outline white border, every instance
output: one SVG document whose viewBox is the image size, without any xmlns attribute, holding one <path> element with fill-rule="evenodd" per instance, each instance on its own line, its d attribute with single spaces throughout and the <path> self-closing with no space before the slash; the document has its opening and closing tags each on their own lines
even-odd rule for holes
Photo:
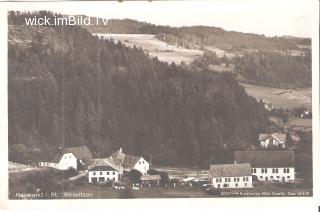
<svg viewBox="0 0 320 212">
<path fill-rule="evenodd" d="M 319 35 L 319 2 L 314 0 L 313 22 L 312 51 L 312 69 L 313 96 L 312 100 L 313 108 L 313 164 L 314 182 L 313 197 L 291 197 L 277 198 L 273 197 L 263 198 L 217 198 L 185 199 L 181 198 L 177 199 L 148 199 L 122 200 L 118 199 L 114 200 L 20 200 L 8 200 L 8 176 L 7 172 L 8 158 L 8 126 L 7 99 L 8 99 L 7 84 L 7 10 L 32 10 L 34 6 L 39 6 L 45 9 L 47 5 L 58 4 L 53 2 L 39 3 L 0 3 L 0 80 L 0 112 L 1 116 L 0 125 L 0 140 L 1 144 L 0 165 L 0 208 L 15 209 L 21 210 L 30 209 L 64 209 L 69 208 L 87 210 L 99 209 L 99 211 L 104 210 L 135 210 L 144 211 L 170 209 L 191 211 L 195 209 L 224 210 L 237 210 L 241 209 L 250 210 L 269 211 L 278 208 L 290 208 L 294 210 L 318 210 L 317 207 L 320 203 L 320 181 L 319 132 Z M 59 2 L 60 7 L 68 7 L 72 6 L 72 2 Z M 82 2 L 83 6 L 96 4 L 98 2 Z"/>
</svg>

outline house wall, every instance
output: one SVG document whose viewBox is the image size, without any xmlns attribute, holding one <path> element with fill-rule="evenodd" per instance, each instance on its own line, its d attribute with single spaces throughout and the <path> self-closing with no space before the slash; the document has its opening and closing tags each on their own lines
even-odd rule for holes
<svg viewBox="0 0 320 212">
<path fill-rule="evenodd" d="M 252 168 L 252 175 L 254 175 L 256 176 L 258 181 L 271 181 L 288 182 L 293 181 L 295 178 L 295 169 L 292 167 L 285 167 L 281 168 Z M 287 173 L 283 170 L 288 168 L 289 172 L 290 173 Z"/>
<path fill-rule="evenodd" d="M 57 168 L 61 170 L 66 170 L 70 168 L 78 169 L 77 168 L 77 158 L 71 153 L 67 153 L 65 154 L 64 154 L 60 160 Z"/>
<path fill-rule="evenodd" d="M 211 185 L 215 188 L 252 188 L 252 176 L 243 176 L 239 177 L 227 177 L 215 178 L 211 178 Z M 224 186 L 227 185 L 227 187 Z"/>
<path fill-rule="evenodd" d="M 118 171 L 89 171 L 88 177 L 89 181 L 89 183 L 92 183 L 94 181 L 94 177 L 97 181 L 95 182 L 102 182 L 113 181 L 118 182 L 119 180 L 120 175 Z M 99 178 L 103 178 L 102 180 Z"/>
<path fill-rule="evenodd" d="M 275 147 L 279 146 L 283 148 L 285 147 L 285 144 L 284 143 L 280 143 L 276 140 L 272 138 L 268 138 L 270 139 L 262 140 L 261 139 L 260 144 L 262 148 L 268 148 L 270 146 L 275 146 Z"/>
<path fill-rule="evenodd" d="M 133 169 L 135 169 L 139 171 L 144 175 L 147 175 L 147 171 L 149 170 L 149 164 L 145 159 L 141 157 L 137 163 L 135 165 Z"/>
</svg>

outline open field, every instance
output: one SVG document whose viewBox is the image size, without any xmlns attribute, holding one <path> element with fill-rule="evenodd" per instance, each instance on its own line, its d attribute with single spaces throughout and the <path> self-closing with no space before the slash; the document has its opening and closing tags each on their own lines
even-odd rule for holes
<svg viewBox="0 0 320 212">
<path fill-rule="evenodd" d="M 145 50 L 148 51 L 149 55 L 153 56 L 157 56 L 159 60 L 170 63 L 175 62 L 173 63 L 180 64 L 183 60 L 187 64 L 191 63 L 195 59 L 203 54 L 203 51 L 194 49 L 192 50 L 184 48 L 171 45 L 157 39 L 155 35 L 145 34 L 100 34 L 92 34 L 101 38 L 108 39 L 112 38 L 115 42 L 120 41 L 125 45 L 131 47 L 135 45 L 139 48 L 140 47 Z"/>
<path fill-rule="evenodd" d="M 245 89 L 248 94 L 254 97 L 259 101 L 260 99 L 264 99 L 268 101 L 273 104 L 276 108 L 280 108 L 289 109 L 300 107 L 304 107 L 310 110 L 312 110 L 312 92 L 311 88 L 297 90 L 287 89 L 282 89 L 267 87 L 248 84 L 244 83 L 240 83 Z"/>
</svg>

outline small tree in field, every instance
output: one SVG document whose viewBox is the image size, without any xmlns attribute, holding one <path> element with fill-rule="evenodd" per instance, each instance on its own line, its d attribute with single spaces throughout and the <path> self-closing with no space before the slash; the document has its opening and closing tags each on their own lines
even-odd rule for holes
<svg viewBox="0 0 320 212">
<path fill-rule="evenodd" d="M 130 171 L 127 176 L 129 179 L 131 183 L 140 183 L 140 179 L 142 175 L 143 174 L 139 171 L 134 169 Z"/>
</svg>

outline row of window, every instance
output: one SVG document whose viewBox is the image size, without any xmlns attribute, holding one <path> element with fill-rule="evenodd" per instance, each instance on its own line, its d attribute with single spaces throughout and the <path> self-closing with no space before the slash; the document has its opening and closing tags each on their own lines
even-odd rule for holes
<svg viewBox="0 0 320 212">
<path fill-rule="evenodd" d="M 275 176 L 270 176 L 270 179 L 273 179 L 274 177 Z M 264 176 L 260 176 L 261 180 Z M 280 178 L 280 176 L 276 176 L 276 178 Z M 290 176 L 287 176 L 288 179 L 290 179 Z M 268 179 L 266 176 L 266 181 Z M 283 176 L 283 178 L 284 178 L 284 177 Z"/>
<path fill-rule="evenodd" d="M 233 181 L 236 182 L 240 182 L 240 177 L 237 177 L 233 178 Z M 216 183 L 221 183 L 222 182 L 222 178 L 217 178 L 216 181 Z M 247 177 L 243 177 L 242 180 L 245 181 L 249 181 L 249 178 Z M 231 178 L 225 178 L 225 182 L 231 182 Z"/>
<path fill-rule="evenodd" d="M 113 170 L 112 175 L 115 175 L 115 172 Z M 93 175 L 96 175 L 97 172 L 93 172 Z M 110 173 L 111 176 L 111 172 L 105 172 L 107 173 L 108 176 L 109 174 Z M 100 172 L 100 175 L 103 175 L 103 172 Z"/>
<path fill-rule="evenodd" d="M 222 186 L 228 188 L 226 187 L 229 187 L 229 184 L 223 184 Z M 244 187 L 247 187 L 248 186 L 247 183 L 244 183 Z M 239 186 L 237 182 L 235 185 L 235 187 L 238 187 Z M 220 188 L 221 186 L 220 184 L 217 184 L 217 187 Z"/>
<path fill-rule="evenodd" d="M 266 168 L 261 168 L 261 173 L 268 173 L 268 169 Z M 290 171 L 290 169 L 288 168 L 283 168 L 283 173 L 289 173 Z M 272 173 L 279 173 L 279 169 L 277 168 L 273 168 L 272 171 Z M 253 168 L 252 171 L 252 173 L 257 173 L 257 169 L 255 168 Z"/>
<path fill-rule="evenodd" d="M 144 162 L 146 161 L 142 161 L 142 164 L 146 163 Z M 141 164 L 141 161 L 139 161 L 139 164 Z"/>
</svg>

